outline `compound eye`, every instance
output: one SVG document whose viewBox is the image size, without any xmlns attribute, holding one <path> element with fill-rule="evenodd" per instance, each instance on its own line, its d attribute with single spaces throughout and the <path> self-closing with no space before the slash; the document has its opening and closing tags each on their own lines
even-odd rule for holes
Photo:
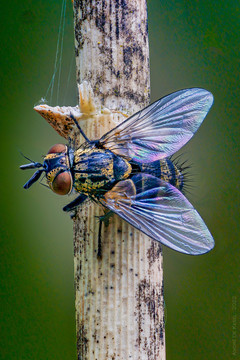
<svg viewBox="0 0 240 360">
<path fill-rule="evenodd" d="M 65 153 L 67 150 L 67 146 L 63 144 L 56 144 L 52 146 L 48 152 L 48 154 L 57 153 Z"/>
<path fill-rule="evenodd" d="M 72 177 L 70 173 L 71 172 L 66 171 L 57 175 L 57 176 L 52 183 L 52 190 L 56 193 L 60 195 L 65 195 L 69 193 L 71 191 L 72 187 Z"/>
</svg>

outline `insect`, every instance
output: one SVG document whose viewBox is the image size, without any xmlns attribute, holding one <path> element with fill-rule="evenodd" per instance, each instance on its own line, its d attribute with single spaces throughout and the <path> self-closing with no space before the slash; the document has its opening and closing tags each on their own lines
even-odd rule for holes
<svg viewBox="0 0 240 360">
<path fill-rule="evenodd" d="M 41 174 L 45 172 L 48 185 L 56 193 L 62 195 L 69 194 L 74 188 L 79 196 L 62 209 L 69 212 L 81 205 L 88 198 L 104 206 L 150 237 L 173 249 L 183 253 L 197 255 L 205 253 L 212 249 L 214 245 L 214 240 L 203 220 L 181 191 L 184 179 L 180 169 L 172 163 L 170 157 L 190 140 L 201 124 L 213 103 L 213 95 L 204 89 L 196 88 L 177 91 L 153 103 L 127 119 L 97 140 L 89 140 L 82 130 L 74 116 L 70 116 L 86 141 L 77 149 L 73 149 L 70 145 L 57 144 L 53 146 L 45 157 L 43 164 L 36 162 L 20 166 L 21 169 L 38 169 L 24 186 L 26 190 L 40 178 Z"/>
</svg>

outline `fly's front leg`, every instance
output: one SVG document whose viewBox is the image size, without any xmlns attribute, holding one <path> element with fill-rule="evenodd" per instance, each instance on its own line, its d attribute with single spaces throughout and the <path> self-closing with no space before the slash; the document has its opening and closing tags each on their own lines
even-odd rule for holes
<svg viewBox="0 0 240 360">
<path fill-rule="evenodd" d="M 80 194 L 78 197 L 71 202 L 65 206 L 63 207 L 63 211 L 68 212 L 72 211 L 74 210 L 86 200 L 87 196 L 83 194 Z"/>
</svg>

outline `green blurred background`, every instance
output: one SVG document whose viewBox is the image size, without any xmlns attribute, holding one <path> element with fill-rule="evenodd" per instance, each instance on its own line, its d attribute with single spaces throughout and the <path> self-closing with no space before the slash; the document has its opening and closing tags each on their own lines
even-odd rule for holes
<svg viewBox="0 0 240 360">
<path fill-rule="evenodd" d="M 240 306 L 239 279 L 239 170 L 237 158 L 239 138 L 239 68 L 240 64 L 239 43 L 240 1 L 168 1 L 148 0 L 152 100 L 179 89 L 196 86 L 206 88 L 214 94 L 215 100 L 214 106 L 193 140 L 182 149 L 183 156 L 192 166 L 190 173 L 194 177 L 189 198 L 205 220 L 216 241 L 215 249 L 208 254 L 198 257 L 187 256 L 164 248 L 164 265 L 166 316 L 166 347 L 168 360 L 193 359 L 234 359 L 238 357 L 240 344 L 239 310 Z M 68 217 L 61 210 L 66 201 L 37 183 L 28 191 L 23 190 L 22 186 L 30 176 L 29 172 L 22 172 L 17 168 L 26 161 L 20 155 L 19 150 L 36 161 L 40 161 L 51 145 L 62 140 L 54 131 L 32 108 L 46 93 L 53 71 L 62 1 L 58 0 L 13 1 L 2 1 L 0 6 L 1 28 L 1 155 L 1 285 L 1 307 L 0 359 L 53 359 L 66 360 L 75 359 L 75 338 L 72 225 Z M 59 96 L 59 105 L 77 105 L 73 43 L 72 2 L 68 0 L 67 5 L 62 67 L 62 78 Z M 52 104 L 56 104 L 56 88 Z M 237 315 L 237 333 L 235 331 Z"/>
</svg>

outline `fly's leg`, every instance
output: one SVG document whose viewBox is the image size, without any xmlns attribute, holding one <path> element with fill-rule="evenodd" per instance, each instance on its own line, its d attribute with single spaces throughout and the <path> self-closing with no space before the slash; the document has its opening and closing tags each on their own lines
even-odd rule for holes
<svg viewBox="0 0 240 360">
<path fill-rule="evenodd" d="M 98 248 L 97 257 L 99 260 L 102 259 L 102 243 L 101 239 L 102 225 L 103 220 L 102 220 L 100 216 L 99 225 L 98 240 Z"/>
<path fill-rule="evenodd" d="M 63 207 L 63 211 L 68 212 L 72 211 L 73 210 L 74 210 L 86 200 L 87 196 L 83 194 L 80 194 L 78 197 L 71 202 L 65 206 Z"/>
<path fill-rule="evenodd" d="M 84 132 L 81 128 L 78 122 L 72 113 L 70 113 L 70 117 L 74 122 L 78 129 L 80 133 L 84 138 L 86 141 L 86 142 L 90 144 L 91 142 L 85 134 Z"/>
<path fill-rule="evenodd" d="M 109 222 L 109 218 L 113 215 L 113 212 L 111 211 L 107 211 L 103 216 L 99 216 L 98 218 L 99 220 L 99 224 L 98 241 L 98 248 L 97 257 L 98 259 L 102 259 L 102 228 L 102 224 L 104 221 L 104 225 L 107 226 L 108 226 Z"/>
</svg>

